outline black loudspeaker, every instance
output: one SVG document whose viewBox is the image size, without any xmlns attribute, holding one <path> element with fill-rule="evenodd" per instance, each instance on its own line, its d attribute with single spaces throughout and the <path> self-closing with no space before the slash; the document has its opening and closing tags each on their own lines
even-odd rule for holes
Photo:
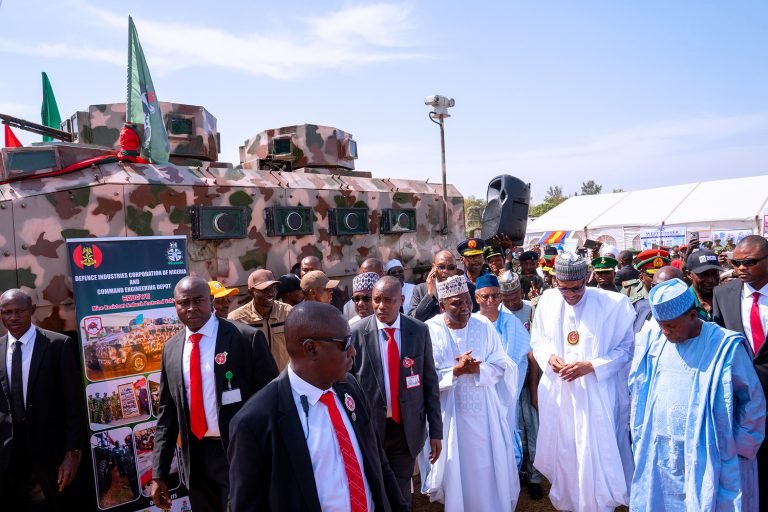
<svg viewBox="0 0 768 512">
<path fill-rule="evenodd" d="M 526 232 L 530 197 L 530 186 L 519 179 L 508 175 L 502 175 L 494 178 L 489 182 L 487 193 L 487 204 L 482 217 L 481 238 L 487 240 L 498 234 L 504 234 L 510 238 L 515 245 L 523 245 Z"/>
</svg>

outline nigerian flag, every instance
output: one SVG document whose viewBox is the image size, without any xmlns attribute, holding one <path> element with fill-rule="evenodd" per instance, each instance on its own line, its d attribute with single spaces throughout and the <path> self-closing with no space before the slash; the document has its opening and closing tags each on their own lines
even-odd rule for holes
<svg viewBox="0 0 768 512">
<path fill-rule="evenodd" d="M 155 163 L 168 163 L 170 149 L 168 138 L 156 94 L 133 20 L 129 15 L 129 42 L 127 104 L 126 121 L 144 126 L 141 150 L 141 156 Z"/>
<path fill-rule="evenodd" d="M 43 99 L 41 110 L 41 114 L 42 124 L 48 127 L 60 130 L 61 118 L 51 84 L 46 73 L 42 71 L 42 77 Z M 43 141 L 46 142 L 54 140 L 51 137 L 43 136 Z"/>
</svg>

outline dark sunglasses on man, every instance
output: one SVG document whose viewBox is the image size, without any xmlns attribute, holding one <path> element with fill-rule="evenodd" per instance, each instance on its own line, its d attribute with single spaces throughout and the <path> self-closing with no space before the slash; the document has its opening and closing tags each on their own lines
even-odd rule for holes
<svg viewBox="0 0 768 512">
<path fill-rule="evenodd" d="M 305 343 L 309 341 L 316 341 L 332 343 L 341 343 L 341 351 L 347 351 L 351 345 L 352 338 L 351 334 L 343 337 L 329 338 L 316 338 L 318 337 L 304 339 L 301 343 Z"/>
<path fill-rule="evenodd" d="M 747 267 L 751 267 L 755 265 L 759 262 L 767 258 L 768 254 L 767 254 L 759 258 L 735 259 L 730 259 L 729 261 L 733 268 L 737 268 L 742 266 Z"/>
</svg>

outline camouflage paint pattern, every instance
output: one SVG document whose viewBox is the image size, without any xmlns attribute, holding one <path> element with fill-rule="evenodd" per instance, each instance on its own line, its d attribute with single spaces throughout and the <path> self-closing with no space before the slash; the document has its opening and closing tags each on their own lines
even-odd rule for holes
<svg viewBox="0 0 768 512">
<path fill-rule="evenodd" d="M 216 118 L 203 107 L 176 103 L 160 102 L 160 106 L 168 132 L 171 155 L 180 158 L 193 158 L 215 162 L 218 158 L 219 148 Z M 61 123 L 61 130 L 73 132 L 75 143 L 90 144 L 115 149 L 119 148 L 119 133 L 126 119 L 126 103 L 91 105 L 87 111 L 79 111 Z M 183 126 L 189 133 L 180 133 L 179 128 Z M 185 164 L 187 162 L 172 160 L 177 163 Z M 140 124 L 140 134 L 143 129 Z"/>
<path fill-rule="evenodd" d="M 290 162 L 293 169 L 312 167 L 334 167 L 349 170 L 354 170 L 354 160 L 357 156 L 355 151 L 350 149 L 356 147 L 352 135 L 332 127 L 309 124 L 304 124 L 263 131 L 247 140 L 244 145 L 239 148 L 241 166 L 246 169 L 256 169 L 263 168 L 259 163 L 270 159 Z M 275 153 L 274 142 L 280 139 L 290 139 L 290 154 L 279 155 Z"/>
<path fill-rule="evenodd" d="M 31 173 L 29 178 L 0 185 L 0 291 L 17 286 L 30 294 L 37 305 L 35 323 L 55 331 L 76 330 L 71 277 L 65 239 L 79 237 L 111 237 L 157 235 L 188 235 L 189 271 L 210 280 L 218 280 L 227 287 L 238 287 L 242 294 L 235 299 L 238 306 L 248 301 L 247 276 L 262 266 L 281 276 L 306 255 L 318 255 L 326 273 L 342 280 L 341 288 L 350 296 L 352 280 L 364 258 L 399 259 L 405 264 L 407 276 L 430 266 L 434 252 L 446 248 L 453 250 L 464 236 L 464 199 L 452 185 L 448 187 L 449 233 L 442 235 L 442 186 L 414 180 L 371 178 L 369 174 L 336 167 L 289 172 L 263 171 L 199 159 L 192 165 L 104 164 L 57 176 L 40 178 Z M 222 206 L 245 206 L 250 216 L 246 239 L 193 240 L 188 208 L 193 205 Z M 314 218 L 312 235 L 269 237 L 265 222 L 265 208 L 272 206 L 311 206 Z M 334 207 L 369 207 L 369 235 L 331 236 L 329 230 L 329 211 Z M 379 234 L 382 208 L 415 208 L 418 229 L 415 233 Z M 78 159 L 90 147 L 73 144 L 56 144 L 60 160 Z M 106 131 L 117 124 L 110 116 L 119 117 L 114 110 L 100 118 Z M 1 168 L 8 154 L 19 149 L 2 149 Z M 35 146 L 36 151 L 49 151 L 53 145 Z M 327 158 L 314 153 L 315 162 Z M 92 123 L 91 130 L 101 133 L 98 126 Z M 332 129 L 338 138 L 342 131 Z M 298 142 L 295 147 L 310 147 Z"/>
</svg>

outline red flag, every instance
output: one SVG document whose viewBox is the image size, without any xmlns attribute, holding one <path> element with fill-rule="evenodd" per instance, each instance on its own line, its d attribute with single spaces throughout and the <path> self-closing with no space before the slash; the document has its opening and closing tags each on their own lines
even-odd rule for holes
<svg viewBox="0 0 768 512">
<path fill-rule="evenodd" d="M 4 125 L 5 131 L 4 130 L 5 140 L 5 147 L 9 148 L 24 147 L 12 131 L 9 125 Z"/>
</svg>

